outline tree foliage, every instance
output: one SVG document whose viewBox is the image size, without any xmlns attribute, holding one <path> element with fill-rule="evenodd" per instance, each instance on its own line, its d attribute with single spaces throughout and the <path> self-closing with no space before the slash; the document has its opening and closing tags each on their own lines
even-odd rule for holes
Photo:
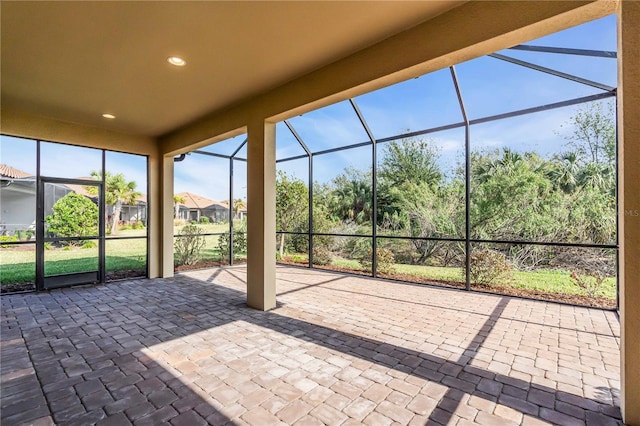
<svg viewBox="0 0 640 426">
<path fill-rule="evenodd" d="M 141 194 L 136 189 L 137 185 L 135 181 L 127 181 L 124 175 L 120 173 L 114 175 L 109 172 L 105 172 L 105 201 L 107 205 L 113 206 L 113 209 L 110 221 L 110 231 L 111 235 L 117 234 L 117 227 L 122 209 L 123 205 L 127 204 L 131 205 L 136 203 Z M 96 180 L 102 180 L 102 174 L 98 171 L 92 171 L 91 174 Z M 91 185 L 86 188 L 90 193 L 97 194 L 97 189 Z"/>
<path fill-rule="evenodd" d="M 616 240 L 616 211 L 615 124 L 612 111 L 596 104 L 578 110 L 563 127 L 566 150 L 556 155 L 550 155 L 514 149 L 480 150 L 471 152 L 471 163 L 469 213 L 472 238 L 524 242 L 498 245 L 476 260 L 490 271 L 492 262 L 504 258 L 515 267 L 525 269 L 545 265 L 553 267 L 556 259 L 561 259 L 565 266 L 577 261 L 576 256 L 562 257 L 569 250 L 526 244 L 526 241 L 610 244 Z M 465 182 L 464 167 L 460 167 L 451 175 L 444 174 L 440 154 L 430 139 L 409 138 L 379 145 L 383 149 L 377 171 L 377 223 L 373 224 L 373 186 L 371 170 L 347 169 L 325 184 L 314 183 L 314 232 L 371 235 L 373 225 L 377 226 L 378 234 L 413 237 L 402 244 L 388 240 L 396 261 L 436 265 L 461 264 L 465 247 L 457 242 L 441 242 L 438 238 L 464 238 L 466 222 L 465 211 Z M 306 206 L 307 193 L 304 182 L 279 174 L 277 214 L 279 229 L 290 230 L 296 226 L 296 219 L 307 215 L 297 213 L 296 205 Z M 328 249 L 330 253 L 352 259 L 368 259 L 371 249 L 367 239 L 315 236 L 313 246 Z M 479 283 L 488 279 L 476 277 Z M 305 244 L 297 249 L 306 250 Z"/>
<path fill-rule="evenodd" d="M 278 231 L 293 232 L 306 230 L 308 222 L 308 203 L 309 191 L 307 185 L 301 180 L 287 174 L 280 170 L 277 175 L 276 182 L 276 227 Z M 282 233 L 280 235 L 279 251 L 281 258 L 284 257 L 286 234 Z"/>
<path fill-rule="evenodd" d="M 174 208 L 174 218 L 178 218 L 179 216 L 179 210 L 180 204 L 184 204 L 186 201 L 185 197 L 180 195 L 175 195 L 173 196 Z"/>
<path fill-rule="evenodd" d="M 56 202 L 52 209 L 52 214 L 47 216 L 46 221 L 48 227 L 47 231 L 52 234 L 58 237 L 79 237 L 94 236 L 98 235 L 98 218 L 99 214 L 97 205 L 85 196 L 78 194 L 74 192 L 70 192 Z M 62 244 L 75 245 L 81 245 L 82 242 L 70 241 Z"/>
</svg>

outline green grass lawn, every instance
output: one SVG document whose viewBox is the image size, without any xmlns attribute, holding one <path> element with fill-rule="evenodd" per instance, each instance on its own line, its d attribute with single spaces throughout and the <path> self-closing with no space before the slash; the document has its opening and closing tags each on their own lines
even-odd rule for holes
<svg viewBox="0 0 640 426">
<path fill-rule="evenodd" d="M 513 278 L 509 285 L 513 287 L 550 293 L 581 294 L 582 292 L 572 281 L 569 270 L 540 270 L 531 271 L 514 271 Z M 55 249 L 45 250 L 45 274 L 50 275 L 96 270 L 98 249 L 92 248 Z M 106 271 L 146 270 L 146 239 L 122 240 L 106 240 Z M 29 250 L 11 248 L 0 248 L 0 284 L 15 283 L 27 283 L 35 281 L 35 244 L 31 244 Z M 463 271 L 457 267 L 442 267 L 402 264 L 394 264 L 395 271 L 399 278 L 411 280 L 411 276 L 441 281 L 464 282 Z M 219 261 L 226 260 L 226 255 L 218 252 L 218 236 L 205 236 L 205 246 L 201 254 L 201 261 Z M 358 261 L 335 257 L 332 263 L 333 266 L 348 270 L 362 271 L 363 267 Z M 599 295 L 612 299 L 616 299 L 616 277 L 609 277 L 604 282 Z M 201 226 L 206 233 L 224 232 L 226 225 L 212 224 Z M 145 236 L 145 230 L 120 231 L 119 236 Z M 245 259 L 247 254 L 236 254 L 235 259 Z"/>
<path fill-rule="evenodd" d="M 0 248 L 0 284 L 26 283 L 35 282 L 35 265 L 36 257 L 35 244 Z M 53 248 L 45 251 L 45 275 L 53 275 L 98 270 L 98 247 L 91 248 Z M 107 239 L 105 245 L 106 257 L 105 261 L 107 274 L 118 271 L 141 270 L 146 269 L 146 257 L 147 243 L 146 239 L 129 239 L 123 240 Z M 201 254 L 201 261 L 217 261 L 226 260 L 226 255 L 221 254 L 218 249 L 218 235 L 213 235 L 205 236 L 205 246 Z M 228 231 L 228 225 L 222 224 L 199 225 L 203 233 L 216 233 Z M 146 236 L 146 230 L 119 230 L 117 237 Z M 246 258 L 246 254 L 239 253 L 234 256 L 237 261 Z M 181 227 L 176 227 L 178 233 Z"/>
<path fill-rule="evenodd" d="M 532 271 L 514 271 L 512 280 L 508 285 L 512 287 L 551 293 L 574 294 L 583 294 L 581 289 L 576 286 L 570 276 L 570 271 L 562 270 L 548 270 L 541 269 Z M 395 273 L 399 278 L 411 280 L 411 276 L 429 279 L 436 281 L 465 282 L 462 268 L 456 267 L 443 267 L 403 264 L 394 264 Z M 609 277 L 605 279 L 598 295 L 604 297 L 612 299 L 616 299 L 616 277 Z M 332 266 L 348 270 L 363 271 L 362 265 L 356 260 L 335 257 L 332 262 Z"/>
<path fill-rule="evenodd" d="M 45 250 L 45 275 L 51 275 L 98 270 L 98 247 L 92 248 L 73 248 L 69 249 L 57 248 Z M 146 258 L 147 244 L 146 239 L 140 239 L 114 240 L 106 240 L 105 249 L 106 258 L 105 263 L 107 274 L 114 271 L 141 270 L 146 269 Z M 35 261 L 36 257 L 35 244 L 29 246 L 28 251 L 24 245 L 18 249 L 12 248 L 0 248 L 0 284 L 15 283 L 24 283 L 35 282 Z"/>
</svg>

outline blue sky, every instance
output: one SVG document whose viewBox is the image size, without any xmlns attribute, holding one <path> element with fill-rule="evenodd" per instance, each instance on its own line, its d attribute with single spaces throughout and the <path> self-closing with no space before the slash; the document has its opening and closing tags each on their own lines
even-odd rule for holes
<svg viewBox="0 0 640 426">
<path fill-rule="evenodd" d="M 594 88 L 531 70 L 490 57 L 482 57 L 455 66 L 468 115 L 472 119 L 603 92 Z M 400 133 L 459 122 L 462 118 L 449 70 L 444 69 L 354 98 L 376 138 L 389 137 Z M 561 125 L 566 124 L 575 112 L 576 106 L 472 126 L 471 131 L 472 149 L 492 149 L 506 147 L 519 151 L 535 151 L 547 156 L 563 150 L 564 142 Z M 320 150 L 367 141 L 367 136 L 349 103 L 345 101 L 290 119 L 292 124 L 312 151 Z M 229 199 L 229 160 L 192 154 L 175 166 L 175 192 L 192 192 L 219 201 Z M 505 50 L 500 53 L 617 87 L 616 60 L 546 53 Z M 534 45 L 616 51 L 616 29 L 615 16 L 611 16 L 525 43 Z M 63 177 L 87 176 L 91 171 L 100 167 L 99 150 L 43 143 L 43 175 Z M 370 167 L 371 148 L 359 148 L 314 157 L 314 181 L 327 182 L 349 166 L 362 169 Z M 464 132 L 461 128 L 424 136 L 440 153 L 440 165 L 450 173 L 462 158 L 464 147 Z M 0 141 L 0 162 L 35 174 L 35 142 L 3 136 Z M 146 192 L 146 163 L 143 157 L 109 152 L 107 156 L 107 171 L 120 173 L 137 182 L 139 190 Z M 298 155 L 304 153 L 284 124 L 277 123 L 277 159 Z M 234 161 L 234 198 L 246 198 L 246 162 Z M 278 168 L 307 181 L 307 159 L 278 163 Z M 203 149 L 229 155 L 245 140 L 245 134 Z M 384 143 L 378 146 L 378 159 L 384 155 Z M 246 159 L 246 145 L 237 155 Z"/>
</svg>

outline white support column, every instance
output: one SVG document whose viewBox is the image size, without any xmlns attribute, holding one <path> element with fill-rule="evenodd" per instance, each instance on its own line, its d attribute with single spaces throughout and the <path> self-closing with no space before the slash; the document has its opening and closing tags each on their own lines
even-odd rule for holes
<svg viewBox="0 0 640 426">
<path fill-rule="evenodd" d="M 162 238 L 161 239 L 162 247 L 160 248 L 161 266 L 161 276 L 166 278 L 173 277 L 174 273 L 173 246 L 173 221 L 174 207 L 173 203 L 174 181 L 174 163 L 173 156 L 164 156 L 162 164 L 162 188 L 161 192 L 162 196 L 161 215 Z"/>
<path fill-rule="evenodd" d="M 618 24 L 618 55 L 619 77 L 618 91 L 619 193 L 619 219 L 620 264 L 619 268 L 621 329 L 621 408 L 624 422 L 629 425 L 640 425 L 640 233 L 640 32 L 640 1 L 621 1 L 619 5 Z"/>
<path fill-rule="evenodd" d="M 247 181 L 248 191 L 247 196 L 248 218 L 247 241 L 248 245 L 247 286 L 247 306 L 264 311 L 275 308 L 276 304 L 275 264 L 276 248 L 275 191 L 275 124 L 265 122 L 261 120 L 256 120 L 249 123 L 248 128 L 248 136 Z"/>
</svg>

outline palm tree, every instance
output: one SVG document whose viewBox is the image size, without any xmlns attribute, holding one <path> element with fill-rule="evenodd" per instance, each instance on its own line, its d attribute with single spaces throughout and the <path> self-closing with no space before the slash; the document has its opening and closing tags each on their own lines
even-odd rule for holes
<svg viewBox="0 0 640 426">
<path fill-rule="evenodd" d="M 239 198 L 234 200 L 233 201 L 233 208 L 234 216 L 235 218 L 239 218 L 239 213 L 246 208 L 246 202 Z"/>
<path fill-rule="evenodd" d="M 578 179 L 580 171 L 580 166 L 578 154 L 575 152 L 566 152 L 556 159 L 555 166 L 551 172 L 550 176 L 554 183 L 556 185 L 566 193 L 572 193 L 578 187 Z"/>
<path fill-rule="evenodd" d="M 174 203 L 174 218 L 178 218 L 179 214 L 179 208 L 180 204 L 184 204 L 186 201 L 185 197 L 183 196 L 178 195 L 174 195 L 173 199 Z"/>
<path fill-rule="evenodd" d="M 111 235 L 117 234 L 117 227 L 123 204 L 134 204 L 141 195 L 136 189 L 136 181 L 131 181 L 127 182 L 122 172 L 115 175 L 105 171 L 105 201 L 107 205 L 113 206 L 112 220 L 111 225 Z M 91 174 L 96 180 L 102 180 L 102 176 L 100 172 L 92 171 Z"/>
</svg>

